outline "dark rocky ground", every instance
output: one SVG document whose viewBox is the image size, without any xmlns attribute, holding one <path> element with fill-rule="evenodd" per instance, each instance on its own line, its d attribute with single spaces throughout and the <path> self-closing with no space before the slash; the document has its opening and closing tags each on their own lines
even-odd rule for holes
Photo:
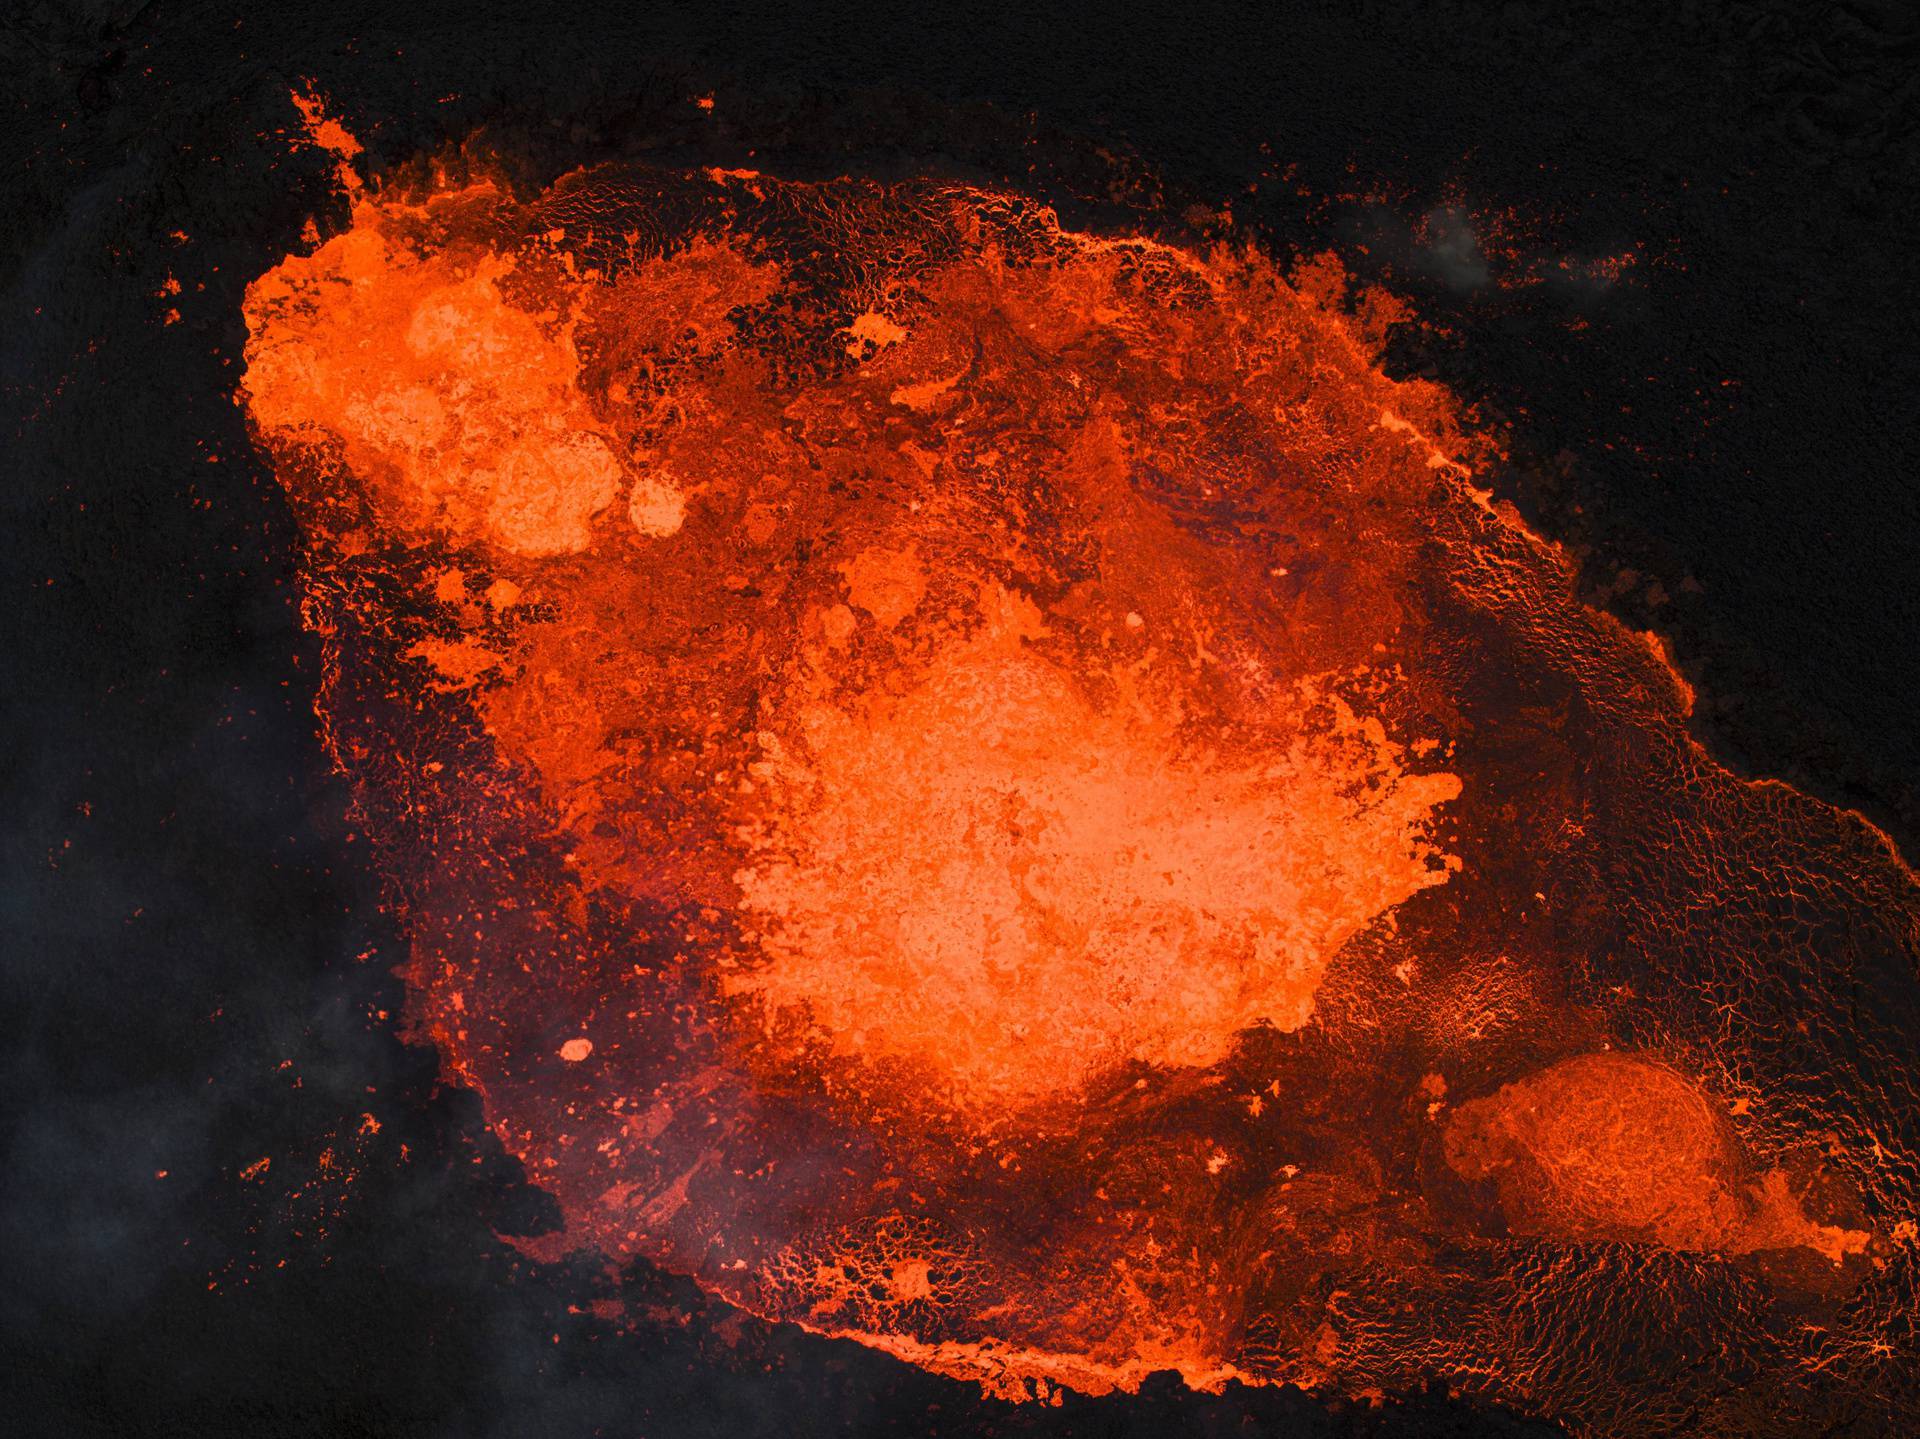
<svg viewBox="0 0 1920 1439">
<path fill-rule="evenodd" d="M 1428 326 L 1402 335 L 1393 363 L 1441 376 L 1514 431 L 1502 492 L 1584 556 L 1586 586 L 1629 619 L 1665 633 L 1700 690 L 1700 734 L 1728 762 L 1859 807 L 1913 851 L 1920 834 L 1920 552 L 1913 277 L 1920 27 L 1903 4 L 1446 4 L 885 11 L 377 5 L 223 7 L 107 0 L 1 10 L 0 473 L 4 478 L 0 925 L 0 1424 L 13 1434 L 1367 1433 L 1413 1435 L 1555 1432 L 1429 1394 L 1377 1409 L 1327 1408 L 1293 1392 L 1197 1397 L 1166 1384 L 1141 1401 L 1008 1410 L 873 1354 L 708 1312 L 677 1282 L 635 1273 L 625 1287 L 660 1316 L 629 1333 L 587 1309 L 606 1281 L 527 1264 L 496 1236 L 539 1226 L 543 1206 L 482 1132 L 472 1098 L 436 1087 L 433 1060 L 392 1037 L 394 942 L 311 733 L 314 654 L 292 608 L 288 517 L 234 407 L 242 290 L 328 202 L 324 157 L 288 148 L 291 85 L 311 76 L 384 165 L 486 129 L 536 177 L 607 153 L 807 172 L 940 170 L 1037 186 L 1075 223 L 1219 229 L 1218 211 L 1280 250 L 1330 248 L 1414 298 Z M 1606 285 L 1588 263 L 1631 251 L 1635 263 Z"/>
</svg>

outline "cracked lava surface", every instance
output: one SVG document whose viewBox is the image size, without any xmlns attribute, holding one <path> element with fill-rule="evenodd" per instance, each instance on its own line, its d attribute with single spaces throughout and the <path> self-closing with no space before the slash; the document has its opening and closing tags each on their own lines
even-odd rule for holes
<svg viewBox="0 0 1920 1439">
<path fill-rule="evenodd" d="M 411 941 L 409 1017 L 566 1220 L 534 1246 L 647 1257 L 755 1313 L 854 1338 L 1013 1398 L 1127 1389 L 1165 1368 L 1197 1386 L 1288 1381 L 1359 1396 L 1443 1381 L 1609 1433 L 1679 1422 L 1734 1433 L 1717 1404 L 1737 1384 L 1788 1414 L 1841 1394 L 1863 1414 L 1903 1413 L 1914 1356 L 1916 885 L 1883 838 L 1848 813 L 1721 770 L 1687 735 L 1688 696 L 1657 644 L 1574 600 L 1571 563 L 1475 485 L 1497 453 L 1438 386 L 1386 379 L 1373 359 L 1396 304 L 1347 290 L 1336 267 L 1067 232 L 1030 200 L 952 185 L 628 170 L 579 172 L 530 197 L 487 179 L 355 194 L 350 227 L 275 266 L 249 289 L 245 405 L 302 524 L 306 621 L 325 639 L 322 721 Z"/>
</svg>

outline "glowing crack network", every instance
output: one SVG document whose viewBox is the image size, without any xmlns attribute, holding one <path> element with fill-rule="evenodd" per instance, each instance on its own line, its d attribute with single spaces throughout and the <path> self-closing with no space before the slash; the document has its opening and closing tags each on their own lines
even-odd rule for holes
<svg viewBox="0 0 1920 1439">
<path fill-rule="evenodd" d="M 652 1259 L 757 1314 L 851 1337 L 1013 1398 L 1128 1389 L 1163 1368 L 1197 1386 L 1288 1381 L 1359 1396 L 1446 1382 L 1598 1432 L 1740 1433 L 1750 1413 L 1911 1414 L 1915 1352 L 1915 882 L 1885 840 L 1852 815 L 1719 769 L 1687 733 L 1688 695 L 1656 643 L 1575 601 L 1569 560 L 1475 486 L 1496 451 L 1440 387 L 1385 377 L 1374 360 L 1396 304 L 1346 287 L 1337 266 L 1072 233 L 1023 198 L 957 186 L 617 169 L 575 173 L 531 197 L 485 177 L 354 194 L 350 227 L 287 258 L 250 287 L 244 401 L 301 523 L 306 622 L 325 639 L 322 719 L 410 938 L 410 1018 L 566 1219 L 547 1247 Z"/>
</svg>

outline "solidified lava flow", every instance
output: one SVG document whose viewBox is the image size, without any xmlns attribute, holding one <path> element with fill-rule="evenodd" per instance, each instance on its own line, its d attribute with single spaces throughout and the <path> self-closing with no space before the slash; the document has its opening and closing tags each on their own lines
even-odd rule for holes
<svg viewBox="0 0 1920 1439">
<path fill-rule="evenodd" d="M 302 524 L 306 620 L 325 640 L 322 719 L 410 938 L 410 1017 L 566 1220 L 550 1245 L 661 1263 L 753 1313 L 852 1338 L 1013 1397 L 1130 1389 L 1163 1368 L 1197 1386 L 1288 1381 L 1359 1396 L 1443 1382 L 1601 1432 L 1750 1433 L 1797 1413 L 1879 1422 L 1914 1409 L 1918 891 L 1884 839 L 1848 813 L 1720 770 L 1687 734 L 1688 695 L 1656 645 L 1574 600 L 1571 563 L 1474 484 L 1493 452 L 1437 386 L 1388 380 L 1373 361 L 1393 304 L 1345 290 L 1336 268 L 1067 232 L 1031 201 L 943 183 L 787 182 L 747 172 L 576 172 L 531 198 L 486 180 L 356 195 L 350 226 L 251 286 L 244 402 Z"/>
</svg>

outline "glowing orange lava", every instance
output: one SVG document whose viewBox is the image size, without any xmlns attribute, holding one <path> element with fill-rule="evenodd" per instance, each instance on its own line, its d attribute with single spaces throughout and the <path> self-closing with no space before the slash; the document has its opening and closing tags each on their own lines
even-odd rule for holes
<svg viewBox="0 0 1920 1439">
<path fill-rule="evenodd" d="M 523 197 L 488 179 L 355 196 L 351 226 L 253 284 L 244 399 L 303 525 L 308 622 L 327 640 L 322 716 L 410 932 L 411 1017 L 566 1218 L 548 1245 L 655 1259 L 757 1313 L 852 1337 L 1013 1397 L 1130 1387 L 1169 1367 L 1195 1385 L 1292 1380 L 1356 1393 L 1447 1381 L 1619 1433 L 1680 1420 L 1737 1433 L 1730 1374 L 1787 1407 L 1834 1383 L 1892 1412 L 1914 1282 L 1915 1154 L 1894 1110 L 1915 1095 L 1896 1046 L 1920 917 L 1912 875 L 1864 824 L 1778 786 L 1740 783 L 1701 754 L 1664 652 L 1572 599 L 1569 564 L 1473 484 L 1491 453 L 1437 386 L 1387 380 L 1372 359 L 1394 305 L 1346 290 L 1336 268 L 1069 233 L 1026 200 L 947 184 L 790 183 L 742 172 L 591 171 Z M 1699 1338 L 1668 1370 L 1634 1355 L 1653 1322 Z"/>
<path fill-rule="evenodd" d="M 1340 945 L 1377 916 L 1446 873 L 1416 837 L 1434 802 L 1458 793 L 1451 776 L 1404 776 L 1395 748 L 1336 701 L 1320 703 L 1327 728 L 1298 733 L 1315 708 L 1311 695 L 1279 696 L 1287 708 L 1258 728 L 1238 761 L 1196 748 L 1173 716 L 1154 713 L 1142 699 L 1104 711 L 1078 692 L 1072 675 L 1026 652 L 1045 632 L 1038 609 L 998 595 L 981 630 L 941 652 L 908 693 L 868 700 L 855 715 L 819 704 L 802 710 L 794 748 L 763 732 L 767 757 L 749 771 L 772 794 L 772 819 L 751 834 L 752 863 L 735 877 L 767 961 L 728 981 L 727 990 L 801 1012 L 841 1051 L 922 1062 L 958 1097 L 1005 1103 L 1071 1092 L 1127 1060 L 1162 1066 L 1209 1066 L 1227 1057 L 1239 1032 L 1261 1023 L 1292 1031 L 1307 1022 L 1322 971 Z"/>
</svg>

